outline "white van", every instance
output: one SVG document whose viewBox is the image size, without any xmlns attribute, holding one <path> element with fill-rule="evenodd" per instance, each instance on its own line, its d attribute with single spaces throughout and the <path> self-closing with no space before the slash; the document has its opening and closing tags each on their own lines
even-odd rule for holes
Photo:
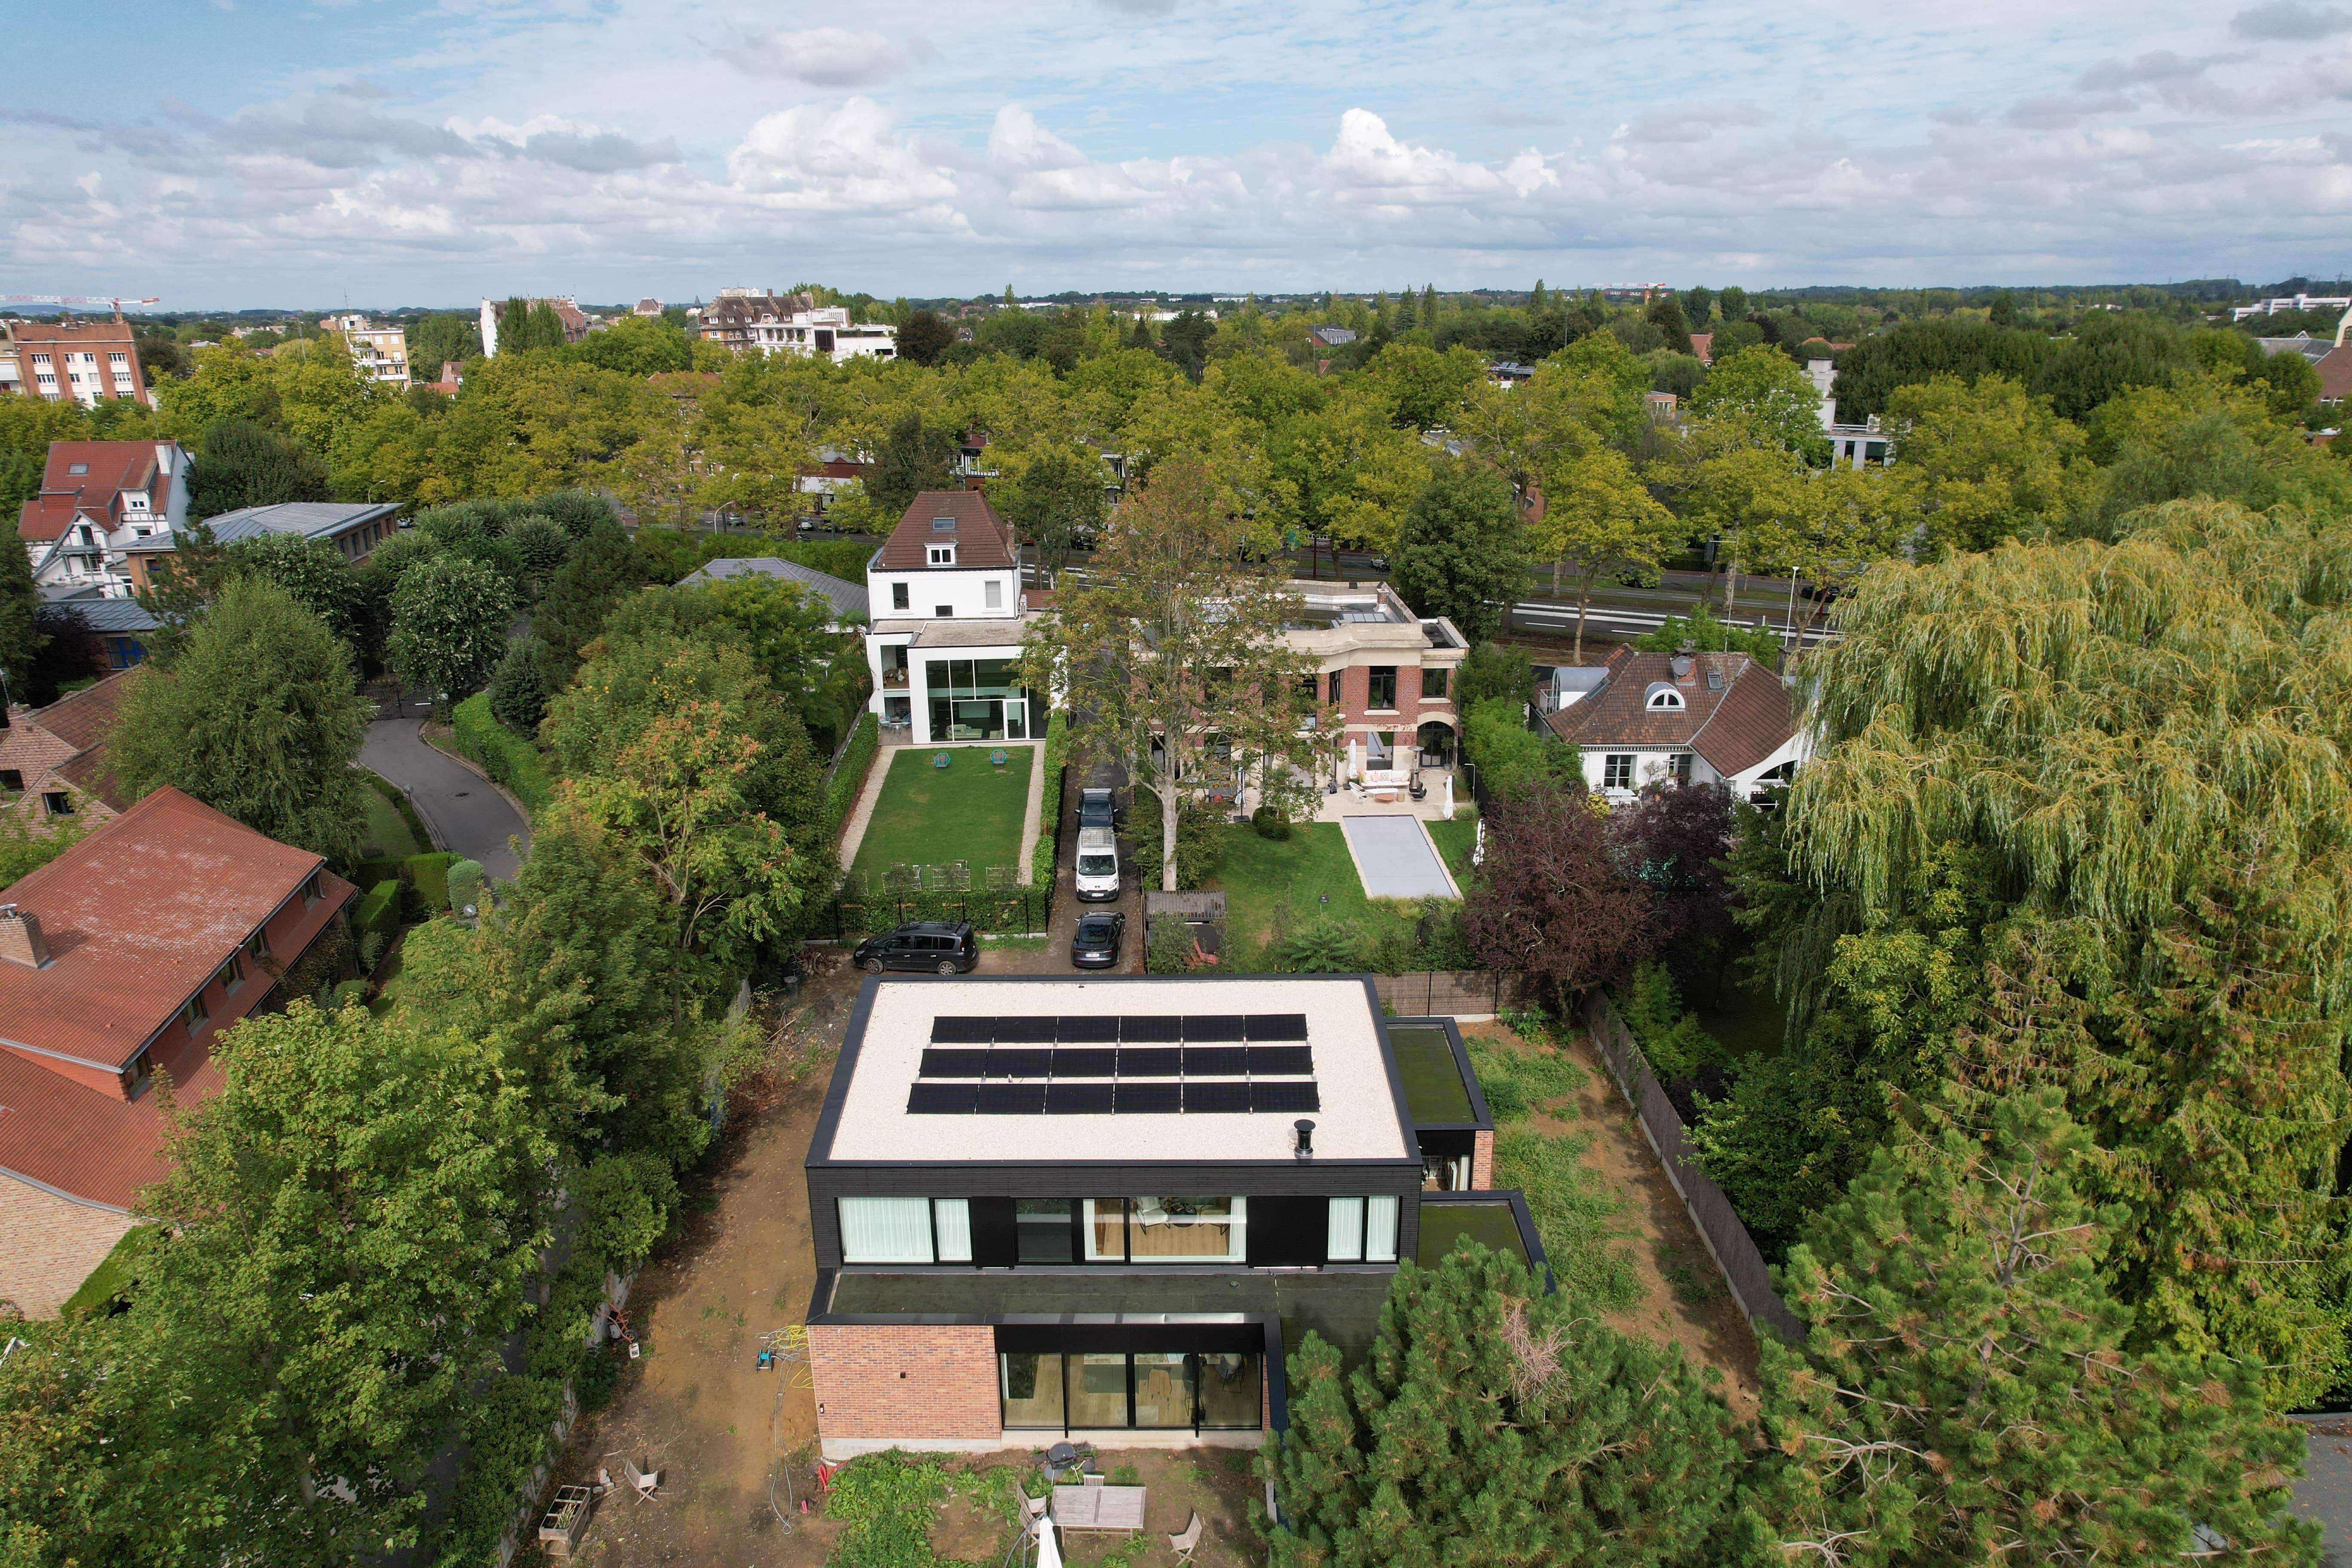
<svg viewBox="0 0 2352 1568">
<path fill-rule="evenodd" d="M 1116 900 L 1120 895 L 1118 853 L 1113 831 L 1108 827 L 1085 827 L 1079 832 L 1076 849 L 1076 889 L 1077 898 L 1084 901 Z"/>
</svg>

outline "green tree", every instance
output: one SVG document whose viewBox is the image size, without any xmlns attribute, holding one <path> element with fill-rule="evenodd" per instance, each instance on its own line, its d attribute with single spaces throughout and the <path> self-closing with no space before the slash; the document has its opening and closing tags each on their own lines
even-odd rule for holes
<svg viewBox="0 0 2352 1568">
<path fill-rule="evenodd" d="M 366 650 L 366 609 L 351 566 L 339 550 L 326 542 L 291 534 L 267 534 L 232 545 L 222 554 L 221 566 L 224 575 L 253 577 L 277 584 L 352 648 L 355 660 Z"/>
<path fill-rule="evenodd" d="M 1829 447 L 1820 419 L 1821 401 L 1800 366 L 1776 350 L 1760 346 L 1717 357 L 1689 402 L 1692 416 L 1701 420 L 1738 419 L 1757 433 L 1760 439 L 1816 466 L 1827 460 Z"/>
<path fill-rule="evenodd" d="M 352 768 L 373 709 L 357 694 L 348 649 L 321 621 L 275 584 L 245 579 L 230 582 L 194 626 L 173 665 L 131 684 L 109 750 L 110 765 L 125 791 L 134 797 L 171 784 L 265 836 L 335 858 L 355 849 L 363 818 L 359 775 Z"/>
<path fill-rule="evenodd" d="M 1081 447 L 1050 451 L 1031 460 L 1013 482 L 1003 513 L 1024 539 L 1035 545 L 1049 573 L 1057 573 L 1073 547 L 1098 535 L 1108 509 L 1104 465 L 1097 453 Z"/>
<path fill-rule="evenodd" d="M 520 567 L 525 592 L 535 600 L 557 571 L 570 559 L 572 537 L 552 519 L 530 514 L 520 520 L 506 534 Z"/>
<path fill-rule="evenodd" d="M 42 602 L 32 577 L 29 553 L 12 531 L 5 539 L 0 539 L 0 676 L 6 677 L 11 693 L 21 701 L 37 657 L 48 640 L 37 625 L 37 616 Z"/>
<path fill-rule="evenodd" d="M 899 358 L 927 368 L 937 364 L 940 357 L 956 341 L 955 330 L 932 310 L 924 310 L 913 312 L 898 329 L 897 340 Z"/>
<path fill-rule="evenodd" d="M 332 495 L 325 466 L 310 451 L 249 418 L 226 416 L 206 426 L 189 474 L 189 517 L 195 521 L 243 508 L 294 501 L 325 501 Z"/>
<path fill-rule="evenodd" d="M 1885 1149 L 1791 1255 L 1782 1291 L 1810 1330 L 1801 1352 L 1765 1342 L 1763 1420 L 1771 1448 L 1752 1494 L 1785 1558 L 1869 1565 L 2159 1560 L 2204 1549 L 2231 1561 L 2316 1562 L 2317 1528 L 2291 1515 L 2285 1483 L 2300 1468 L 2301 1436 L 2263 1411 L 2254 1374 L 2222 1354 L 2126 1349 L 2133 1312 L 2113 1297 L 2099 1268 L 2110 1231 L 2127 1216 L 2088 1201 L 2098 1154 L 2052 1091 L 1996 1097 Z"/>
<path fill-rule="evenodd" d="M 1585 623 L 1591 590 L 1603 573 L 1634 571 L 1654 581 L 1662 563 L 1687 545 L 1688 527 L 1652 496 L 1629 461 L 1613 448 L 1597 447 L 1570 471 L 1559 488 L 1543 492 L 1543 508 L 1528 530 L 1537 551 L 1572 570 L 1577 585 L 1577 618 L 1572 661 L 1580 665 Z"/>
<path fill-rule="evenodd" d="M 617 521 L 597 523 L 552 577 L 532 613 L 532 625 L 550 650 L 551 674 L 567 680 L 614 606 L 646 583 L 646 562 Z"/>
<path fill-rule="evenodd" d="M 433 691 L 437 710 L 445 719 L 449 705 L 484 686 L 509 647 L 508 626 L 514 607 L 505 583 L 486 565 L 462 557 L 445 555 L 404 574 L 394 593 L 392 628 L 386 646 L 387 659 L 404 679 Z"/>
<path fill-rule="evenodd" d="M 1546 783 L 1570 784 L 1581 781 L 1581 759 L 1578 748 L 1528 729 L 1525 716 L 1528 702 L 1523 695 L 1489 697 L 1468 707 L 1465 716 L 1464 748 L 1466 758 L 1476 764 L 1486 787 L 1493 792 L 1514 793 Z"/>
<path fill-rule="evenodd" d="M 960 454 L 960 432 L 926 422 L 920 415 L 909 411 L 891 425 L 877 454 L 872 476 L 866 481 L 869 498 L 885 526 L 894 525 L 919 492 L 960 489 L 952 470 Z"/>
<path fill-rule="evenodd" d="M 1414 500 L 1399 528 L 1389 580 L 1419 616 L 1449 617 L 1473 644 L 1491 640 L 1527 583 L 1526 533 L 1517 499 L 1505 477 L 1489 467 L 1464 462 L 1442 469 Z"/>
<path fill-rule="evenodd" d="M 1885 421 L 1895 437 L 1895 465 L 1889 474 L 1924 523 L 1927 542 L 1937 551 L 1988 549 L 2006 539 L 2062 538 L 2088 470 L 2075 468 L 2084 447 L 2084 434 L 2003 375 L 1986 374 L 1970 386 L 1948 374 L 1896 388 L 1887 397 Z"/>
<path fill-rule="evenodd" d="M 1675 353 L 1687 356 L 1694 353 L 1690 341 L 1691 327 L 1679 300 L 1672 292 L 1664 292 L 1652 300 L 1645 313 L 1645 320 L 1664 335 L 1665 349 Z"/>
<path fill-rule="evenodd" d="M 488 688 L 493 715 L 509 729 L 523 736 L 535 736 L 550 696 L 544 668 L 545 647 L 535 638 L 519 638 L 510 643 L 491 676 Z"/>
<path fill-rule="evenodd" d="M 1286 1526 L 1267 1532 L 1273 1568 L 1385 1568 L 1391 1564 L 1696 1564 L 1720 1561 L 1708 1547 L 1727 1510 L 1739 1469 L 1739 1446 L 1729 1410 L 1675 1349 L 1661 1349 L 1608 1328 L 1570 1294 L 1549 1296 L 1517 1261 L 1470 1243 L 1429 1270 L 1405 1261 L 1391 1287 L 1369 1359 L 1350 1373 L 1328 1343 L 1311 1330 L 1289 1360 L 1291 1427 L 1260 1464 L 1282 1496 Z"/>
</svg>

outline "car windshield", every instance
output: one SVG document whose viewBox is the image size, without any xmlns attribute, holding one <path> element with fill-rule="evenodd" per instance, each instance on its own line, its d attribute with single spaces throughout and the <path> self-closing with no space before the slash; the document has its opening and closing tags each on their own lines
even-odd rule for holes
<svg viewBox="0 0 2352 1568">
<path fill-rule="evenodd" d="M 1078 873 L 1087 877 L 1115 876 L 1117 868 L 1116 856 L 1108 854 L 1089 854 L 1080 856 L 1078 859 Z"/>
<path fill-rule="evenodd" d="M 1114 929 L 1112 923 L 1107 921 L 1089 921 L 1081 922 L 1077 934 L 1082 942 L 1107 942 L 1110 937 Z"/>
</svg>

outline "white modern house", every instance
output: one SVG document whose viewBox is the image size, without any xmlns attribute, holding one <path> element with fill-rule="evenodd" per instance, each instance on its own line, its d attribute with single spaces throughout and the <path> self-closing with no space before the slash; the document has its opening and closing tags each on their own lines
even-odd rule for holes
<svg viewBox="0 0 2352 1568">
<path fill-rule="evenodd" d="M 867 564 L 867 597 L 872 620 L 865 640 L 875 693 L 869 702 L 888 737 L 929 744 L 948 742 L 1041 739 L 1048 703 L 1042 696 L 1034 701 L 1020 675 L 1021 645 L 1031 616 L 1023 590 L 1021 548 L 1016 531 L 976 490 L 920 492 Z"/>
<path fill-rule="evenodd" d="M 1798 721 L 1789 689 L 1778 674 L 1744 653 L 1641 653 L 1629 646 L 1619 647 L 1599 670 L 1599 680 L 1554 681 L 1553 698 L 1559 705 L 1542 720 L 1560 739 L 1580 747 L 1586 786 L 1613 801 L 1630 799 L 1644 786 L 1661 783 L 1724 783 L 1741 799 L 1753 799 L 1775 784 L 1787 783 L 1809 754 L 1807 736 Z"/>
<path fill-rule="evenodd" d="M 837 363 L 859 357 L 890 358 L 896 355 L 896 328 L 887 324 L 856 322 L 844 307 L 815 307 L 805 294 L 776 295 L 751 288 L 722 288 L 716 300 L 699 314 L 698 331 L 701 337 L 739 352 L 756 352 L 766 357 L 787 353 L 804 356 L 824 355 Z"/>
</svg>

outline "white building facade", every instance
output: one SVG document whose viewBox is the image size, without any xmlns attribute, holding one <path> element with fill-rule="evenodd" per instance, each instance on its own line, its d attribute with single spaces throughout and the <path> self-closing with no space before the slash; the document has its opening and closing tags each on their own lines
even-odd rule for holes
<svg viewBox="0 0 2352 1568">
<path fill-rule="evenodd" d="M 922 743 L 1033 740 L 1043 736 L 1048 700 L 1028 692 L 1018 668 L 1030 616 L 1023 592 L 1021 549 L 1016 532 L 977 491 L 928 491 L 918 495 L 866 569 L 871 620 L 866 641 L 874 691 L 869 704 L 889 738 Z"/>
</svg>

